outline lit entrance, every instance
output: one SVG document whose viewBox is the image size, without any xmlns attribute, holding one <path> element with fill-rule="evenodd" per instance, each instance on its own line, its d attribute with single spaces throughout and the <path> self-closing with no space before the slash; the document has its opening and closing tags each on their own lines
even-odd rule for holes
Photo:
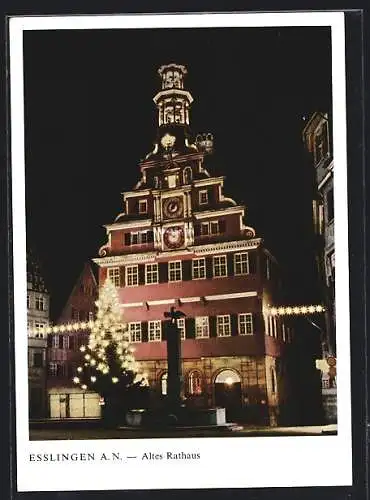
<svg viewBox="0 0 370 500">
<path fill-rule="evenodd" d="M 218 374 L 215 380 L 215 402 L 216 406 L 223 407 L 226 409 L 226 416 L 228 421 L 239 418 L 242 406 L 242 402 L 241 381 L 239 375 L 234 371 L 229 369 L 225 369 Z"/>
</svg>

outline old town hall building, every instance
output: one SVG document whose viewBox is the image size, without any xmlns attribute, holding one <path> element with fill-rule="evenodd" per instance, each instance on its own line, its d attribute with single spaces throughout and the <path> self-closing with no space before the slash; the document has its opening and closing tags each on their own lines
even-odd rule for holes
<svg viewBox="0 0 370 500">
<path fill-rule="evenodd" d="M 269 315 L 269 307 L 279 303 L 281 285 L 276 262 L 252 227 L 245 225 L 246 207 L 224 194 L 224 176 L 212 176 L 213 137 L 209 133 L 192 137 L 190 126 L 190 109 L 194 98 L 183 84 L 187 69 L 183 65 L 170 64 L 160 67 L 161 88 L 154 98 L 158 113 L 157 135 L 154 148 L 140 164 L 140 178 L 132 190 L 122 193 L 122 211 L 112 223 L 106 225 L 107 241 L 99 250 L 99 257 L 94 260 L 99 269 L 99 285 L 109 277 L 118 289 L 124 320 L 129 323 L 131 341 L 135 346 L 135 356 L 147 371 L 150 385 L 160 401 L 167 393 L 167 359 L 164 323 L 164 313 L 174 306 L 186 315 L 177 321 L 182 340 L 181 353 L 184 397 L 188 403 L 201 407 L 225 406 L 230 417 L 274 425 L 280 421 L 279 416 L 289 400 L 289 383 L 284 366 L 284 353 L 293 333 L 285 318 Z"/>
</svg>

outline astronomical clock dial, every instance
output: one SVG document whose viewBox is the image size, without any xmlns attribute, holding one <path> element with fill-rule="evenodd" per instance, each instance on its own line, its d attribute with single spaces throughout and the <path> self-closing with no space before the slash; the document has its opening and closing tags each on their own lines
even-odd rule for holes
<svg viewBox="0 0 370 500">
<path fill-rule="evenodd" d="M 173 249 L 178 248 L 182 246 L 184 242 L 184 233 L 183 228 L 178 226 L 174 226 L 174 227 L 167 228 L 164 233 L 164 242 L 167 248 Z"/>
<path fill-rule="evenodd" d="M 166 198 L 163 202 L 163 213 L 165 218 L 177 218 L 182 217 L 183 213 L 183 201 L 181 197 L 169 197 L 171 198 Z"/>
</svg>

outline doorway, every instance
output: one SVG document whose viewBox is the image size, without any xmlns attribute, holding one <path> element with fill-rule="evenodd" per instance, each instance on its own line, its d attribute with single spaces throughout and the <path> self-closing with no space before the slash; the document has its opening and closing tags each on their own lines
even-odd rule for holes
<svg viewBox="0 0 370 500">
<path fill-rule="evenodd" d="M 226 415 L 227 421 L 237 420 L 240 417 L 242 408 L 242 396 L 240 375 L 233 370 L 225 369 L 218 374 L 215 380 L 215 405 L 226 409 Z"/>
</svg>

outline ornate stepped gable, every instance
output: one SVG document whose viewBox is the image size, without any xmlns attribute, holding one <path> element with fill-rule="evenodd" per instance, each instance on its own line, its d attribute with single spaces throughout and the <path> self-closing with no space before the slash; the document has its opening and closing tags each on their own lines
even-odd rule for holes
<svg viewBox="0 0 370 500">
<path fill-rule="evenodd" d="M 162 83 L 162 88 L 153 99 L 158 111 L 158 129 L 153 149 L 140 164 L 141 178 L 131 191 L 123 193 L 123 211 L 116 218 L 113 224 L 106 225 L 108 240 L 99 250 L 99 257 L 155 251 L 192 251 L 194 246 L 230 241 L 249 240 L 255 237 L 254 229 L 243 224 L 246 208 L 223 194 L 225 176 L 213 177 L 205 167 L 205 160 L 213 151 L 213 134 L 198 134 L 194 140 L 190 127 L 190 109 L 193 99 L 189 91 L 184 90 L 184 78 L 187 72 L 185 66 L 170 64 L 162 67 L 158 70 Z"/>
</svg>

